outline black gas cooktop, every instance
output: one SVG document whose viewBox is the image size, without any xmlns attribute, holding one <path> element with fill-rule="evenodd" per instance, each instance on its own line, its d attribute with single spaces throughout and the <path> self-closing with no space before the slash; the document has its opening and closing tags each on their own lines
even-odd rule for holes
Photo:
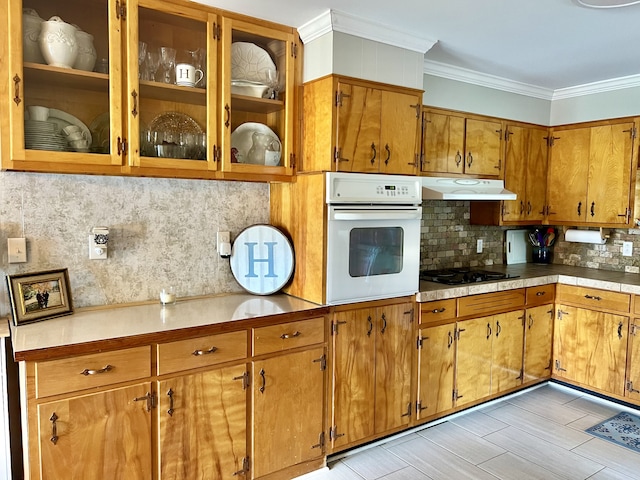
<svg viewBox="0 0 640 480">
<path fill-rule="evenodd" d="M 436 282 L 450 285 L 474 283 L 488 281 L 492 281 L 509 278 L 516 278 L 518 277 L 504 273 L 472 268 L 449 268 L 451 269 L 433 270 L 428 270 L 420 272 L 420 280 Z"/>
</svg>

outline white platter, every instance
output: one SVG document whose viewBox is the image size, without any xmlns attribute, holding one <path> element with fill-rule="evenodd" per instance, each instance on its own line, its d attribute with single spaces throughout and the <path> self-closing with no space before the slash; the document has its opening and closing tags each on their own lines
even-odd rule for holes
<svg viewBox="0 0 640 480">
<path fill-rule="evenodd" d="M 236 163 L 242 163 L 272 166 L 277 166 L 280 164 L 282 152 L 282 145 L 277 135 L 266 125 L 259 123 L 248 122 L 240 125 L 231 133 L 232 161 L 235 157 Z M 256 144 L 254 149 L 254 140 Z"/>
<path fill-rule="evenodd" d="M 58 131 L 69 125 L 75 125 L 81 128 L 85 135 L 85 138 L 91 143 L 92 138 L 91 133 L 88 127 L 81 121 L 77 118 L 72 115 L 58 109 L 50 108 L 49 111 L 49 116 L 47 120 L 48 122 L 52 122 L 56 124 Z M 28 117 L 28 113 L 29 112 L 25 111 L 25 116 Z"/>
<path fill-rule="evenodd" d="M 276 70 L 276 66 L 268 52 L 254 43 L 244 42 L 234 42 L 231 46 L 231 68 L 232 80 L 243 80 L 253 82 L 264 83 L 266 78 L 266 70 Z"/>
</svg>

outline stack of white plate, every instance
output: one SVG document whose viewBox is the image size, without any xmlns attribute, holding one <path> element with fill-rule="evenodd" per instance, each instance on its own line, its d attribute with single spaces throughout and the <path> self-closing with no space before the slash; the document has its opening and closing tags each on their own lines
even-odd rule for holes
<svg viewBox="0 0 640 480">
<path fill-rule="evenodd" d="M 64 151 L 68 150 L 68 144 L 66 138 L 58 131 L 58 126 L 55 122 L 32 120 L 25 120 L 25 149 L 31 149 L 57 151 Z"/>
</svg>

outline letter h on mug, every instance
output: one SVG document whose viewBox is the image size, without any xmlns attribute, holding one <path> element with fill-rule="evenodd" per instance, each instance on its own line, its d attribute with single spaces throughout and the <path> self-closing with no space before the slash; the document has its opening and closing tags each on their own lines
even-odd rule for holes
<svg viewBox="0 0 640 480">
<path fill-rule="evenodd" d="M 176 78 L 176 85 L 189 87 L 193 87 L 202 80 L 204 75 L 202 70 L 196 68 L 192 65 L 185 63 L 180 63 L 175 66 Z"/>
</svg>

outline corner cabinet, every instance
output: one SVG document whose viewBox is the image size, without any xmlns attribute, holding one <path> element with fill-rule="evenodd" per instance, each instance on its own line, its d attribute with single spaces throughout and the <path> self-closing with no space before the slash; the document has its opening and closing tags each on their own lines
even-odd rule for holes
<svg viewBox="0 0 640 480">
<path fill-rule="evenodd" d="M 395 174 L 418 174 L 419 122 L 423 91 L 332 75 L 304 84 L 303 139 L 304 156 L 300 170 L 306 172 L 335 171 Z"/>
<path fill-rule="evenodd" d="M 134 0 L 126 3 L 103 0 L 11 0 L 0 9 L 7 23 L 0 52 L 7 60 L 1 66 L 5 75 L 1 85 L 7 114 L 0 125 L 8 141 L 2 144 L 2 169 L 9 170 L 215 179 L 219 178 L 262 181 L 291 179 L 296 161 L 295 122 L 296 89 L 301 73 L 302 48 L 295 29 L 179 0 Z M 51 66 L 41 61 L 23 61 L 24 52 L 33 50 L 32 31 L 23 31 L 22 8 L 34 9 L 43 20 L 56 16 L 92 35 L 98 63 L 93 71 Z M 246 91 L 236 92 L 232 79 L 233 45 L 237 42 L 246 42 L 262 49 L 279 72 L 278 94 L 276 99 L 263 98 Z M 279 155 L 279 162 L 269 165 L 232 155 L 232 132 L 245 122 L 262 123 L 279 138 L 268 148 Z M 157 53 L 160 46 L 176 49 L 175 64 L 182 62 L 193 64 L 202 72 L 202 79 L 193 86 L 178 86 L 170 72 L 165 83 L 165 65 L 149 57 L 149 52 Z M 56 130 L 71 123 L 78 124 L 91 135 L 90 146 L 75 150 Z M 54 133 L 42 133 L 31 117 L 31 106 L 46 106 L 57 127 Z"/>
</svg>

